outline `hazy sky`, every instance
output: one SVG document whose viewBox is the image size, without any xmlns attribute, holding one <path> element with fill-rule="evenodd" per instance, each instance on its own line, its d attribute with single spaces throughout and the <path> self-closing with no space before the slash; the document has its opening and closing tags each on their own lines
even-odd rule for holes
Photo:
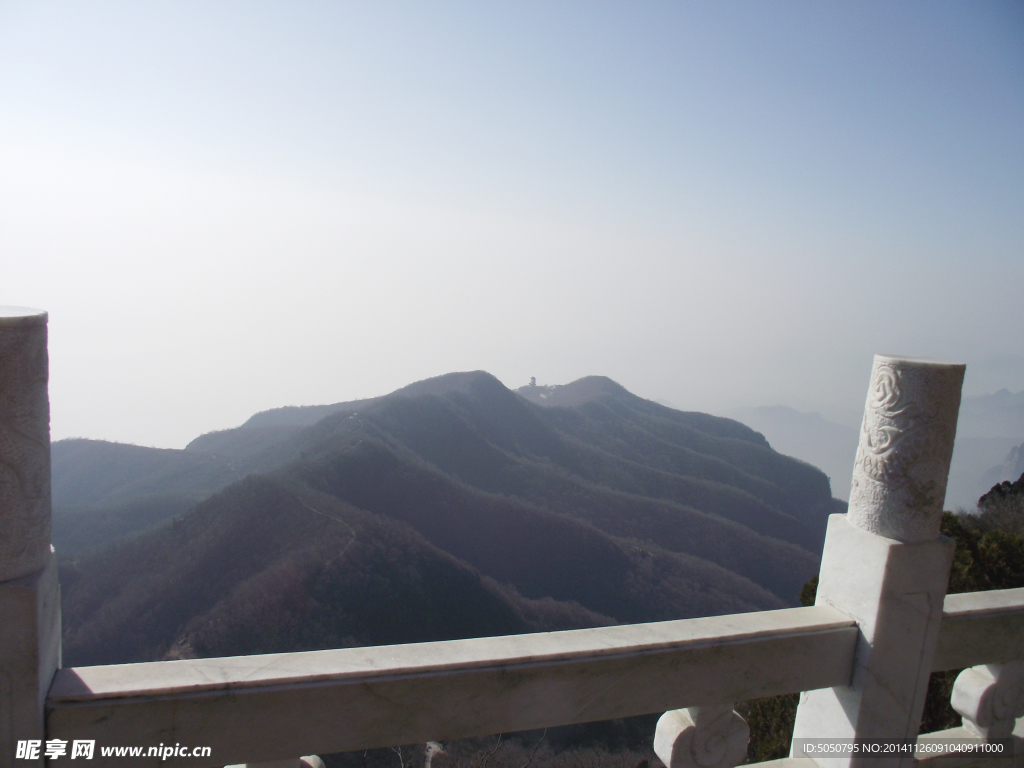
<svg viewBox="0 0 1024 768">
<path fill-rule="evenodd" d="M 52 437 L 85 436 L 177 448 L 202 432 L 236 425 L 259 409 L 370 397 L 449 370 L 487 369 L 511 387 L 606 374 L 639 394 L 698 411 L 764 404 L 857 411 L 863 401 L 873 352 L 934 356 L 968 362 L 968 392 L 1024 389 L 1024 8 L 1021 2 L 490 3 L 0 2 L 0 304 L 37 306 L 50 311 Z"/>
</svg>

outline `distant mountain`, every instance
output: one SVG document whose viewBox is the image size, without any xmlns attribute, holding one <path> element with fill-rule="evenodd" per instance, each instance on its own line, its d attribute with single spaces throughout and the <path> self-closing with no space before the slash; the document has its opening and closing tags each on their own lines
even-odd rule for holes
<svg viewBox="0 0 1024 768">
<path fill-rule="evenodd" d="M 946 495 L 946 509 L 973 508 L 979 497 L 995 483 L 1013 478 L 1008 453 L 1024 441 L 1024 391 L 1015 394 L 1004 389 L 991 395 L 963 397 Z M 848 496 L 859 431 L 826 420 L 816 413 L 806 413 L 782 406 L 737 409 L 728 415 L 763 433 L 774 449 L 819 467 L 830 477 L 832 494 L 844 500 Z"/>
<path fill-rule="evenodd" d="M 776 451 L 797 458 L 821 469 L 829 477 L 832 496 L 847 500 L 852 481 L 852 473 L 859 437 L 857 430 L 827 420 L 815 412 L 803 412 L 783 406 L 764 406 L 740 409 L 730 413 L 731 417 L 763 433 Z"/>
<path fill-rule="evenodd" d="M 53 544 L 61 554 L 80 554 L 105 545 L 116 539 L 154 526 L 193 507 L 197 502 L 246 475 L 239 464 L 228 456 L 194 453 L 178 450 L 148 448 L 96 440 L 70 439 L 51 444 L 53 521 Z"/>
<path fill-rule="evenodd" d="M 1007 460 L 1008 455 L 1016 445 L 1024 440 L 1024 434 L 1017 438 L 1001 437 L 962 437 L 958 434 L 954 448 L 945 505 L 947 509 L 974 509 L 980 496 L 985 492 L 997 481 L 1010 478 L 1003 476 L 1002 469 Z"/>
<path fill-rule="evenodd" d="M 961 404 L 960 418 L 958 424 L 958 437 L 971 438 L 992 438 L 1001 437 L 1024 441 L 1024 391 L 1013 393 L 1004 388 L 992 394 L 979 396 L 964 397 Z"/>
<path fill-rule="evenodd" d="M 249 418 L 241 427 L 251 429 L 311 426 L 326 417 L 335 413 L 356 411 L 374 402 L 375 398 L 371 399 L 345 402 L 329 405 L 307 406 L 288 406 L 269 410 L 258 413 Z"/>
<path fill-rule="evenodd" d="M 996 482 L 1014 478 L 1002 471 L 1012 449 L 1024 442 L 1024 391 L 1013 393 L 1003 389 L 990 395 L 966 397 L 962 401 L 946 503 L 947 508 L 974 508 L 980 496 Z"/>
<path fill-rule="evenodd" d="M 238 465 L 225 456 L 191 453 L 181 450 L 149 448 L 97 440 L 69 439 L 55 442 L 51 446 L 52 480 L 52 496 L 54 505 L 79 507 L 117 504 L 152 495 L 181 494 L 197 501 L 208 496 L 231 481 L 242 476 Z"/>
<path fill-rule="evenodd" d="M 487 373 L 451 374 L 411 385 L 382 398 L 313 409 L 266 411 L 237 429 L 203 435 L 182 451 L 161 451 L 89 441 L 54 443 L 54 480 L 65 514 L 54 516 L 58 552 L 82 551 L 115 540 L 112 545 L 71 562 L 63 556 L 67 663 L 95 663 L 191 654 L 208 655 L 402 641 L 738 612 L 794 604 L 803 582 L 815 572 L 827 515 L 844 507 L 830 496 L 827 478 L 817 469 L 772 451 L 762 435 L 735 421 L 675 410 L 641 399 L 605 377 L 590 377 L 553 390 L 542 407 L 533 392 L 512 392 Z M 474 606 L 481 619 L 461 615 Z M 416 603 L 402 609 L 396 596 Z M 195 507 L 178 517 L 185 502 Z"/>
<path fill-rule="evenodd" d="M 1024 443 L 1011 448 L 1001 463 L 989 469 L 981 478 L 982 484 L 987 483 L 990 489 L 995 486 L 1005 482 L 1012 482 L 1024 475 Z"/>
</svg>

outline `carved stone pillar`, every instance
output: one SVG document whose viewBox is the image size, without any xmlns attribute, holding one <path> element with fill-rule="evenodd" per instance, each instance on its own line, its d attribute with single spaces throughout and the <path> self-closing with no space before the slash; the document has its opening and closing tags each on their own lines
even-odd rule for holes
<svg viewBox="0 0 1024 768">
<path fill-rule="evenodd" d="M 951 698 L 952 707 L 962 716 L 964 728 L 986 739 L 1000 739 L 1010 737 L 1018 719 L 1024 717 L 1024 662 L 1019 660 L 1002 664 L 991 664 L 966 669 L 956 678 Z"/>
<path fill-rule="evenodd" d="M 797 713 L 792 756 L 805 757 L 799 740 L 826 738 L 907 739 L 916 738 L 938 635 L 954 543 L 938 535 L 956 427 L 964 365 L 875 356 L 855 466 L 848 515 L 831 515 L 824 547 L 816 604 L 829 604 L 857 620 L 860 635 L 850 682 L 847 686 L 802 693 Z M 851 766 L 907 767 L 914 759 L 860 755 L 829 758 L 814 756 L 819 764 L 836 768 Z"/>
<path fill-rule="evenodd" d="M 47 346 L 47 314 L 36 310 L 0 307 L 0 766 L 43 766 L 42 749 L 30 759 L 17 758 L 17 743 L 44 740 L 44 711 L 46 694 L 60 661 L 60 605 L 56 563 L 50 544 L 50 466 Z"/>
<path fill-rule="evenodd" d="M 655 752 L 667 768 L 733 768 L 745 760 L 749 739 L 749 728 L 741 716 L 733 710 L 732 705 L 694 707 L 666 712 L 657 723 L 654 746 Z"/>
<path fill-rule="evenodd" d="M 876 356 L 870 383 L 852 481 L 848 515 L 849 523 L 860 529 L 906 543 L 930 541 L 938 537 L 959 409 L 965 366 Z"/>
</svg>

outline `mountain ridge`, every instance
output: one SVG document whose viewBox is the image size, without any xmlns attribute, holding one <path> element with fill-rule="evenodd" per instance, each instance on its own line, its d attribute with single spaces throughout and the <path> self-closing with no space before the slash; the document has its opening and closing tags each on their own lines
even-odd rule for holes
<svg viewBox="0 0 1024 768">
<path fill-rule="evenodd" d="M 59 479 L 65 504 L 76 481 L 90 500 L 118 499 L 124 515 L 137 514 L 147 501 L 129 498 L 131 490 L 182 500 L 221 483 L 183 515 L 168 501 L 169 518 L 132 531 L 114 511 L 69 505 L 81 532 L 85 521 L 108 515 L 107 527 L 123 537 L 108 547 L 63 563 L 67 570 L 68 652 L 77 663 L 111 662 L 105 643 L 131 661 L 168 654 L 256 652 L 247 637 L 278 610 L 286 627 L 258 648 L 294 651 L 313 642 L 307 622 L 336 643 L 390 642 L 423 634 L 389 625 L 347 591 L 368 578 L 377 586 L 399 579 L 394 588 L 440 600 L 439 584 L 453 578 L 470 603 L 490 606 L 494 632 L 527 631 L 529 627 L 644 621 L 794 605 L 803 582 L 815 572 L 827 513 L 841 511 L 820 471 L 773 452 L 762 435 L 735 421 L 681 412 L 639 398 L 608 379 L 592 376 L 558 395 L 574 405 L 535 404 L 485 372 L 464 372 L 418 382 L 378 398 L 328 406 L 331 412 L 306 426 L 285 421 L 310 417 L 312 410 L 285 410 L 246 426 L 202 436 L 178 453 L 86 444 L 55 447 L 66 459 L 88 453 L 132 459 L 106 477 L 87 479 L 80 468 Z M 308 521 L 308 508 L 324 506 L 337 520 L 327 532 Z M 453 626 L 470 633 L 485 631 L 445 602 Z M 247 540 L 254 529 L 277 538 L 240 552 L 236 539 Z M 160 620 L 145 595 L 153 592 L 172 618 Z M 337 567 L 362 556 L 371 573 Z M 354 545 L 345 529 L 374 531 Z M 282 490 L 317 503 L 283 502 Z M 141 615 L 151 618 L 129 631 L 127 621 Z M 112 640 L 108 626 L 126 634 L 124 642 Z M 200 584 L 190 569 L 211 572 Z M 142 477 L 132 476 L 130 466 L 147 468 Z M 477 573 L 482 585 L 456 573 Z M 219 518 L 235 520 L 229 534 Z M 339 613 L 332 605 L 361 605 Z M 396 566 L 404 557 L 416 567 Z"/>
</svg>

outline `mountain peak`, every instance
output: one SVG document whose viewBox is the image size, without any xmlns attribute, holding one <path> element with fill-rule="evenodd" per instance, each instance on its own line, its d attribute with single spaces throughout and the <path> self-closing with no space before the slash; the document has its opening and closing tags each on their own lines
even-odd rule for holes
<svg viewBox="0 0 1024 768">
<path fill-rule="evenodd" d="M 636 397 L 621 385 L 606 376 L 593 375 L 584 377 L 564 385 L 527 385 L 516 390 L 517 394 L 532 402 L 543 406 L 574 407 L 605 397 L 632 398 Z"/>
<path fill-rule="evenodd" d="M 406 386 L 392 392 L 386 397 L 418 397 L 428 395 L 442 395 L 454 392 L 469 394 L 483 394 L 493 392 L 510 392 L 494 375 L 484 371 L 478 370 L 466 372 L 454 372 L 422 380 Z"/>
</svg>

